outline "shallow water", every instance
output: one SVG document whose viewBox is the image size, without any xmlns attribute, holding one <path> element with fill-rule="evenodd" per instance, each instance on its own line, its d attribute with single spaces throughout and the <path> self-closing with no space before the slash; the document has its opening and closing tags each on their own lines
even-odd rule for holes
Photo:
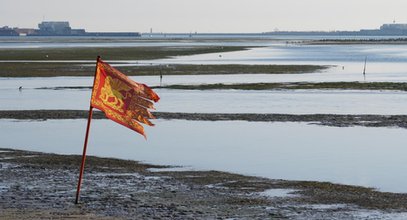
<svg viewBox="0 0 407 220">
<path fill-rule="evenodd" d="M 156 120 L 157 127 L 147 129 L 149 140 L 145 141 L 141 136 L 109 120 L 93 120 L 89 148 L 90 155 L 139 160 L 157 164 L 189 166 L 193 169 L 220 170 L 279 179 L 328 181 L 339 183 L 376 187 L 383 191 L 407 193 L 406 158 L 406 130 L 391 128 L 365 128 L 361 127 L 343 128 L 324 127 L 299 123 L 275 123 L 235 121 L 231 122 L 210 122 L 171 120 Z M 336 66 L 318 73 L 269 75 L 263 74 L 183 76 L 163 76 L 164 85 L 179 84 L 279 82 L 300 82 L 363 81 L 363 61 L 368 57 L 366 81 L 407 82 L 407 45 L 343 45 L 309 46 L 287 45 L 273 42 L 262 48 L 230 53 L 198 55 L 151 61 L 154 64 L 186 63 L 193 64 L 315 64 Z M 407 104 L 407 93 L 394 91 L 285 90 L 279 91 L 249 91 L 229 90 L 197 91 L 156 89 L 162 100 L 157 105 L 157 111 L 183 112 L 256 113 L 281 113 L 304 114 L 324 113 L 347 114 L 406 114 Z M 49 78 L 0 78 L 0 110 L 31 109 L 77 109 L 88 110 L 90 90 L 37 90 L 38 87 L 79 86 L 92 86 L 92 77 L 53 77 Z M 51 120 L 43 122 L 28 121 L 0 120 L 0 147 L 69 154 L 81 154 L 86 120 Z M 154 86 L 159 85 L 159 76 L 139 76 L 132 79 Z M 78 45 L 34 45 L 29 46 L 48 47 L 62 47 Z M 136 61 L 130 61 L 130 65 L 136 65 Z M 23 87 L 22 91 L 17 90 L 19 86 Z"/>
<path fill-rule="evenodd" d="M 335 81 L 402 82 L 407 82 L 407 45 L 290 45 L 286 45 L 279 43 L 270 43 L 261 48 L 253 48 L 249 50 L 223 53 L 216 53 L 186 56 L 180 56 L 168 59 L 145 61 L 134 60 L 122 61 L 115 65 L 119 70 L 121 66 L 129 66 L 151 64 L 157 65 L 180 64 L 243 64 L 252 65 L 261 64 L 265 65 L 274 64 L 293 64 L 324 65 L 331 66 L 331 68 L 315 73 L 299 74 L 266 74 L 212 75 L 172 76 L 165 75 L 165 66 L 163 69 L 163 85 L 180 84 L 226 83 L 283 82 L 331 82 Z M 31 87 L 38 87 L 45 84 L 49 86 L 55 86 L 59 84 L 66 85 L 91 85 L 92 81 L 90 77 L 57 77 L 53 78 L 16 78 L 12 79 L 0 78 L 0 88 L 4 88 L 4 84 L 8 87 L 18 88 L 18 86 Z M 153 86 L 159 85 L 159 76 L 139 76 L 131 78 L 147 84 Z M 364 61 L 367 57 L 366 78 L 363 77 Z M 91 66 L 94 61 L 82 61 L 89 62 Z"/>
<path fill-rule="evenodd" d="M 229 63 L 250 64 L 295 63 L 310 64 L 337 65 L 321 72 L 304 74 L 265 74 L 174 76 L 163 76 L 163 85 L 182 84 L 239 83 L 274 82 L 321 82 L 344 81 L 364 81 L 362 73 L 364 58 L 368 57 L 366 81 L 407 82 L 407 45 L 307 45 L 303 46 L 276 44 L 265 48 L 257 48 L 247 51 L 224 53 L 222 57 L 217 54 L 210 54 L 180 57 L 170 59 L 151 61 L 157 63 L 211 63 L 220 64 Z M 295 114 L 310 113 L 367 114 L 405 114 L 407 102 L 405 92 L 389 91 L 360 91 L 316 90 L 306 91 L 302 90 L 288 91 L 191 91 L 156 89 L 162 98 L 157 107 L 158 111 L 195 112 L 259 113 L 291 113 Z M 92 77 L 53 77 L 51 78 L 0 78 L 0 85 L 0 109 L 87 109 L 90 94 L 90 90 L 33 90 L 33 88 L 67 86 L 92 86 Z M 134 80 L 153 86 L 159 85 L 159 76 L 134 76 Z M 17 91 L 19 86 L 23 87 L 23 91 Z"/>
<path fill-rule="evenodd" d="M 248 74 L 238 75 L 172 76 L 165 76 L 165 67 L 163 71 L 164 77 L 163 84 L 191 84 L 214 83 L 242 83 L 265 82 L 293 82 L 298 81 L 321 82 L 344 81 L 374 81 L 407 82 L 407 45 L 290 45 L 286 45 L 279 43 L 270 43 L 261 48 L 253 48 L 249 50 L 223 53 L 216 53 L 186 56 L 181 56 L 165 59 L 146 61 L 135 60 L 121 61 L 115 65 L 119 70 L 121 66 L 148 65 L 152 64 L 156 65 L 181 64 L 243 64 L 252 65 L 261 64 L 265 65 L 274 64 L 293 64 L 326 65 L 333 67 L 316 73 L 300 74 L 260 74 L 252 75 Z M 159 85 L 159 76 L 139 76 L 134 78 L 139 81 L 152 85 Z M 89 77 L 85 77 L 77 79 L 70 77 L 58 77 L 60 81 L 65 80 L 65 83 L 70 84 L 72 79 L 78 83 L 83 84 L 82 79 L 89 85 Z M 366 79 L 363 77 L 364 61 L 367 57 Z M 17 82 L 10 82 L 16 87 L 22 79 L 13 79 Z M 89 62 L 91 66 L 94 61 L 82 61 Z"/>
<path fill-rule="evenodd" d="M 268 45 L 275 41 L 273 38 L 266 40 L 251 40 L 247 41 L 237 40 L 217 40 L 205 39 L 204 41 L 197 39 L 188 39 L 182 40 L 164 39 L 138 38 L 103 37 L 98 39 L 93 37 L 34 37 L 24 38 L 0 37 L 0 49 L 23 48 L 77 48 L 90 47 L 88 48 L 97 47 L 174 47 L 219 46 L 261 46 Z"/>
<path fill-rule="evenodd" d="M 255 48 L 249 50 L 224 53 L 220 53 L 204 54 L 188 56 L 180 56 L 173 59 L 163 59 L 162 61 L 185 63 L 197 63 L 195 64 L 207 63 L 216 64 L 214 63 L 225 64 L 237 63 L 242 64 L 256 64 L 279 63 L 308 63 L 310 62 L 320 64 L 329 62 L 334 65 L 337 63 L 350 62 L 359 62 L 363 65 L 365 57 L 367 57 L 369 62 L 405 62 L 407 59 L 407 45 L 320 45 L 298 45 L 276 43 L 267 47 Z"/>
<path fill-rule="evenodd" d="M 48 37 L 0 37 L 0 48 L 53 48 L 76 47 L 124 47 L 147 46 L 218 46 L 263 46 L 278 42 L 311 40 L 334 39 L 397 39 L 404 38 L 404 36 L 331 36 L 321 35 L 317 36 L 303 35 L 278 35 L 246 34 L 235 34 L 231 35 L 219 34 L 192 34 L 155 34 L 151 35 L 145 32 L 140 38 L 128 37 Z"/>
<path fill-rule="evenodd" d="M 335 90 L 299 90 L 265 91 L 221 90 L 200 91 L 196 90 L 181 90 L 155 89 L 162 99 L 156 105 L 157 111 L 168 112 L 213 113 L 272 113 L 305 114 L 325 113 L 336 114 L 380 114 L 384 115 L 399 114 L 405 114 L 407 110 L 407 92 L 389 91 L 363 91 L 351 90 L 347 91 Z M 87 110 L 89 105 L 91 91 L 89 89 L 75 90 L 50 90 L 24 89 L 20 91 L 17 89 L 0 89 L 0 110 L 22 110 L 45 109 L 68 109 Z"/>
<path fill-rule="evenodd" d="M 290 189 L 271 189 L 258 193 L 260 196 L 267 197 L 272 197 L 270 198 L 277 197 L 294 197 L 297 195 L 293 194 L 297 191 L 296 190 Z"/>
<path fill-rule="evenodd" d="M 148 140 L 126 128 L 108 120 L 92 120 L 88 155 L 137 160 L 158 164 L 189 166 L 194 169 L 218 170 L 277 179 L 327 181 L 338 183 L 376 187 L 382 191 L 407 192 L 406 156 L 407 150 L 406 129 L 354 127 L 346 128 L 325 127 L 301 123 L 274 123 L 231 121 L 217 122 L 208 122 L 173 120 L 155 120 L 156 126 L 147 128 Z M 0 147 L 9 147 L 20 149 L 67 154 L 81 154 L 86 123 L 86 120 L 17 121 L 9 120 L 0 120 Z"/>
</svg>

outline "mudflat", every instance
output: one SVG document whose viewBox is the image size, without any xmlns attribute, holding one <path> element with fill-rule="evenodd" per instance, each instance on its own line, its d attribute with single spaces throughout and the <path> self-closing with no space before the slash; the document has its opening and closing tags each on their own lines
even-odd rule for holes
<svg viewBox="0 0 407 220">
<path fill-rule="evenodd" d="M 0 219 L 42 219 L 46 218 L 71 219 L 221 219 L 229 218 L 250 219 L 302 219 L 306 218 L 331 219 L 341 219 L 345 218 L 362 219 L 367 216 L 374 216 L 378 218 L 407 216 L 407 194 L 399 194 L 378 192 L 373 189 L 355 186 L 341 185 L 324 182 L 290 181 L 267 179 L 214 171 L 195 171 L 159 166 L 132 161 L 88 156 L 81 194 L 80 204 L 74 205 L 76 187 L 81 157 L 77 155 L 62 155 L 6 149 L 0 149 L 0 172 L 1 176 L 0 193 Z"/>
<path fill-rule="evenodd" d="M 270 113 L 266 114 L 246 113 L 193 113 L 171 112 L 153 112 L 154 116 L 158 119 L 165 119 L 169 120 L 173 119 L 182 120 L 205 121 L 233 121 L 238 120 L 264 122 L 303 122 L 326 126 L 343 127 L 359 126 L 370 127 L 392 127 L 407 128 L 407 115 L 369 115 L 365 114 L 359 115 L 349 115 L 345 114 L 341 115 L 337 114 L 280 114 Z M 86 119 L 88 116 L 88 111 L 84 110 L 0 110 L 0 119 L 34 120 L 49 120 L 72 119 Z M 93 114 L 93 119 L 106 119 L 104 113 L 96 110 Z"/>
</svg>

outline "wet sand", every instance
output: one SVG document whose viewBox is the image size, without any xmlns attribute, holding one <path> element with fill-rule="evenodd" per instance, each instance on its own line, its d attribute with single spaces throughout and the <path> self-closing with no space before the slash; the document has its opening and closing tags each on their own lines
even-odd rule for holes
<svg viewBox="0 0 407 220">
<path fill-rule="evenodd" d="M 5 149 L 0 149 L 0 211 L 0 219 L 42 219 L 46 218 L 95 219 L 224 219 L 228 218 L 249 219 L 364 219 L 369 216 L 378 219 L 407 216 L 407 194 L 384 193 L 363 187 L 340 185 L 322 182 L 288 181 L 267 179 L 214 171 L 173 171 L 167 167 L 144 164 L 138 162 L 108 158 L 88 157 L 79 205 L 74 204 L 76 186 L 81 157 L 77 155 L 61 155 Z"/>
</svg>

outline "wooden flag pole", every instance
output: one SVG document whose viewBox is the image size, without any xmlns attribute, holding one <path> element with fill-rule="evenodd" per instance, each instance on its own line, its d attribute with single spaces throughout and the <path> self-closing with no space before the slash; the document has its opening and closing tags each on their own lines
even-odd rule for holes
<svg viewBox="0 0 407 220">
<path fill-rule="evenodd" d="M 90 106 L 88 119 L 86 132 L 84 144 L 83 150 L 82 159 L 80 170 L 78 183 L 77 188 L 75 204 L 78 204 L 79 202 L 79 197 L 82 180 L 83 175 L 84 171 L 85 162 L 86 158 L 86 152 L 88 140 L 90 125 L 93 113 L 93 107 Z"/>
<path fill-rule="evenodd" d="M 91 104 L 90 107 L 88 116 L 87 127 L 85 137 L 83 150 L 82 159 L 80 170 L 78 183 L 77 188 L 75 204 L 78 204 L 79 202 L 79 198 L 81 185 L 84 171 L 85 162 L 86 158 L 86 154 L 88 139 L 90 127 L 90 125 L 93 113 L 93 108 Z M 100 56 L 98 56 L 97 59 L 95 73 L 93 86 L 94 86 L 96 78 L 97 71 L 97 67 L 100 59 Z"/>
</svg>

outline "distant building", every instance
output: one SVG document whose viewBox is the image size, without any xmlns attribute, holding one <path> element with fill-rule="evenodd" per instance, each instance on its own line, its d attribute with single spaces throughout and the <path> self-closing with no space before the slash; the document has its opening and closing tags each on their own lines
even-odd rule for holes
<svg viewBox="0 0 407 220">
<path fill-rule="evenodd" d="M 85 29 L 72 29 L 71 31 L 71 35 L 79 36 L 83 36 L 87 34 L 86 33 Z"/>
<path fill-rule="evenodd" d="M 407 24 L 398 24 L 392 23 L 394 24 L 384 24 L 380 27 L 380 31 L 392 34 L 400 35 L 404 35 L 407 34 Z"/>
<path fill-rule="evenodd" d="M 17 32 L 13 29 L 7 26 L 3 26 L 5 27 L 0 27 L 0 36 L 19 36 L 19 33 Z"/>
<path fill-rule="evenodd" d="M 35 31 L 35 29 L 29 28 L 14 28 L 15 31 L 21 36 L 26 36 L 30 34 L 33 34 Z"/>
<path fill-rule="evenodd" d="M 380 30 L 384 31 L 388 31 L 403 30 L 407 30 L 407 24 L 398 24 L 395 23 L 391 24 L 383 24 L 380 28 Z"/>
<path fill-rule="evenodd" d="M 83 29 L 72 29 L 67 21 L 44 21 L 39 24 L 38 25 L 39 29 L 36 29 L 33 33 L 27 34 L 30 36 L 82 36 L 86 35 L 86 31 Z"/>
<path fill-rule="evenodd" d="M 69 24 L 69 22 L 58 22 L 51 21 L 47 22 L 43 22 L 39 24 L 38 23 L 39 30 L 37 30 L 37 32 L 43 35 L 70 35 L 71 33 L 71 28 Z"/>
<path fill-rule="evenodd" d="M 363 29 L 356 33 L 359 33 L 363 35 L 381 35 L 385 36 L 390 35 L 401 35 L 399 36 L 407 35 L 407 24 L 399 24 L 394 23 L 390 24 L 384 24 L 379 28 L 381 29 Z"/>
<path fill-rule="evenodd" d="M 117 37 L 141 37 L 140 33 L 136 32 L 86 32 L 85 29 L 72 29 L 67 21 L 44 21 L 38 25 L 39 29 L 37 29 L 32 33 L 27 34 L 27 36 L 96 36 Z"/>
</svg>

